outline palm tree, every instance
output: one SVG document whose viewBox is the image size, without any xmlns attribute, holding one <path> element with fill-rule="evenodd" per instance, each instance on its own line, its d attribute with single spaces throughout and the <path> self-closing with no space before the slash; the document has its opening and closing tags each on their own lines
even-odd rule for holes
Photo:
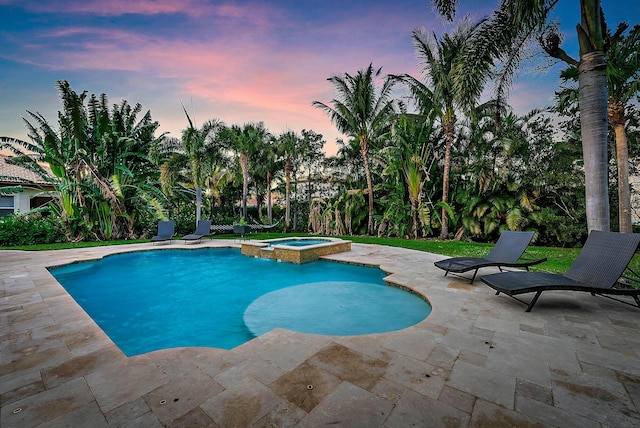
<svg viewBox="0 0 640 428">
<path fill-rule="evenodd" d="M 374 205 L 373 186 L 369 162 L 369 151 L 372 144 L 388 130 L 390 117 L 395 113 L 395 104 L 392 98 L 392 90 L 395 82 L 389 77 L 385 78 L 380 92 L 376 94 L 375 78 L 380 76 L 382 68 L 375 70 L 371 63 L 366 69 L 358 71 L 355 76 L 346 73 L 342 76 L 333 76 L 327 79 L 333 86 L 337 97 L 331 101 L 332 107 L 319 101 L 314 101 L 311 105 L 322 110 L 328 115 L 339 131 L 358 141 L 362 157 L 367 182 L 368 200 L 368 217 L 367 234 L 372 235 L 374 231 L 373 209 Z"/>
<path fill-rule="evenodd" d="M 325 143 L 323 135 L 317 133 L 312 130 L 303 129 L 301 132 L 301 143 L 300 164 L 306 175 L 307 185 L 307 202 L 311 205 L 312 195 L 314 191 L 312 183 L 317 182 L 318 178 L 321 178 L 321 168 L 325 155 L 322 149 Z"/>
<path fill-rule="evenodd" d="M 273 214 L 272 187 L 274 179 L 278 176 L 278 173 L 281 169 L 281 163 L 277 157 L 277 139 L 272 137 L 265 146 L 265 153 L 264 162 L 262 166 L 266 172 L 266 189 L 267 193 L 266 197 L 267 201 L 267 216 L 269 224 L 273 224 Z"/>
<path fill-rule="evenodd" d="M 631 208 L 631 200 L 629 180 L 629 166 L 627 136 L 625 126 L 627 119 L 625 113 L 628 102 L 634 98 L 640 91 L 640 26 L 636 25 L 625 38 L 622 34 L 628 26 L 626 23 L 620 25 L 614 35 L 609 37 L 610 48 L 607 52 L 607 82 L 609 98 L 608 103 L 608 115 L 609 121 L 615 133 L 617 166 L 618 170 L 619 227 L 621 233 L 632 233 Z"/>
<path fill-rule="evenodd" d="M 625 126 L 627 119 L 625 112 L 629 101 L 640 91 L 640 26 L 636 25 L 625 38 L 624 33 L 629 25 L 625 23 L 621 23 L 613 36 L 609 31 L 606 35 L 606 40 L 609 47 L 606 54 L 607 66 L 606 76 L 608 93 L 608 118 L 615 135 L 616 147 L 616 157 L 618 176 L 619 231 L 623 233 L 632 233 L 629 175 L 628 146 Z M 560 72 L 563 81 L 579 80 L 579 68 L 575 64 Z M 561 92 L 567 99 L 574 100 L 573 94 L 578 90 L 574 88 L 570 87 Z"/>
<path fill-rule="evenodd" d="M 272 185 L 274 175 L 280 167 L 280 163 L 277 160 L 276 145 L 277 139 L 271 136 L 263 141 L 252 154 L 252 159 L 249 160 L 252 166 L 250 175 L 256 192 L 259 218 L 263 218 L 263 207 L 265 200 L 267 207 L 267 215 L 269 223 L 272 223 L 272 203 L 271 199 Z"/>
<path fill-rule="evenodd" d="M 408 75 L 394 77 L 407 84 L 422 113 L 428 116 L 434 107 L 440 112 L 445 138 L 445 149 L 443 169 L 442 192 L 442 225 L 440 237 L 445 240 L 448 236 L 448 222 L 447 207 L 449 203 L 449 188 L 452 144 L 455 140 L 456 116 L 456 109 L 474 107 L 480 94 L 465 92 L 465 88 L 454 84 L 458 71 L 458 66 L 476 27 L 465 20 L 450 34 L 444 34 L 439 40 L 435 33 L 429 34 L 423 29 L 415 29 L 412 33 L 415 48 L 422 64 L 422 71 L 425 78 L 426 85 Z"/>
<path fill-rule="evenodd" d="M 503 99 L 525 51 L 523 47 L 531 40 L 537 38 L 548 55 L 579 67 L 580 110 L 583 153 L 585 167 L 587 230 L 610 230 L 608 190 L 607 133 L 607 104 L 606 65 L 604 37 L 606 30 L 600 0 L 580 0 L 581 21 L 577 28 L 580 51 L 580 61 L 576 61 L 560 48 L 561 39 L 551 26 L 546 28 L 547 32 L 543 35 L 551 10 L 558 4 L 558 0 L 502 0 L 493 15 L 481 22 L 472 47 L 461 62 L 455 84 L 465 87 L 464 92 L 480 94 L 486 83 L 493 75 L 492 70 L 498 61 L 502 66 L 496 77 L 496 92 L 498 101 Z M 441 14 L 451 20 L 458 0 L 431 0 Z M 481 78 L 471 77 L 470 72 L 481 71 Z"/>
<path fill-rule="evenodd" d="M 257 123 L 249 123 L 242 126 L 234 125 L 224 133 L 224 139 L 227 146 L 237 154 L 243 177 L 242 214 L 242 218 L 247 221 L 247 203 L 249 183 L 250 176 L 249 172 L 251 155 L 260 147 L 268 142 L 270 135 L 263 122 Z"/>
<path fill-rule="evenodd" d="M 183 106 L 189 125 L 182 133 L 180 142 L 182 146 L 161 166 L 161 177 L 163 189 L 170 193 L 171 189 L 178 179 L 179 175 L 184 173 L 195 189 L 196 203 L 196 223 L 201 219 L 202 193 L 207 178 L 220 158 L 222 146 L 220 142 L 219 135 L 224 126 L 222 122 L 215 120 L 206 121 L 200 128 L 196 127 Z"/>
<path fill-rule="evenodd" d="M 294 131 L 286 131 L 279 136 L 277 150 L 282 161 L 284 161 L 285 185 L 285 230 L 289 230 L 290 226 L 291 212 L 290 196 L 291 176 L 292 168 L 294 160 L 298 156 L 301 143 L 300 137 Z"/>
</svg>

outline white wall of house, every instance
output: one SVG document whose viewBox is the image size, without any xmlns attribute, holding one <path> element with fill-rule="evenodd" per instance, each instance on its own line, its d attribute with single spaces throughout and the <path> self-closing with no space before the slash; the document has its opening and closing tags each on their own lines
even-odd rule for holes
<svg viewBox="0 0 640 428">
<path fill-rule="evenodd" d="M 25 188 L 23 192 L 16 193 L 11 195 L 4 195 L 0 196 L 0 217 L 4 217 L 10 213 L 19 213 L 17 212 L 25 213 L 30 211 L 30 201 L 32 197 L 43 192 L 38 189 L 31 189 Z"/>
</svg>

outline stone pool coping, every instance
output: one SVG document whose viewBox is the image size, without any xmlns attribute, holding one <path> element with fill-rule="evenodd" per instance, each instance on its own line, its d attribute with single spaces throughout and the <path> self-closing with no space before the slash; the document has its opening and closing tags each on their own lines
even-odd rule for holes
<svg viewBox="0 0 640 428">
<path fill-rule="evenodd" d="M 230 351 L 206 348 L 169 349 L 127 359 L 46 270 L 46 266 L 97 258 L 118 252 L 169 248 L 240 247 L 231 240 L 206 240 L 199 244 L 144 244 L 42 252 L 0 251 L 0 427 L 62 426 L 317 426 L 322 425 L 384 427 L 447 425 L 470 426 L 640 426 L 640 310 L 584 293 L 565 292 L 545 293 L 531 313 L 524 312 L 524 306 L 480 284 L 471 285 L 458 278 L 446 278 L 432 264 L 443 257 L 433 254 L 376 245 L 352 244 L 352 251 L 324 257 L 336 261 L 379 266 L 390 275 L 386 279 L 428 297 L 434 312 L 425 321 L 401 331 L 362 336 L 344 337 L 310 335 L 277 329 Z"/>
<path fill-rule="evenodd" d="M 351 250 L 351 241 L 335 238 L 297 237 L 293 238 L 280 238 L 264 240 L 251 240 L 242 242 L 241 251 L 243 255 L 251 257 L 265 258 L 281 262 L 286 262 L 300 264 L 313 262 L 324 256 L 345 252 Z M 327 241 L 321 243 L 297 247 L 296 246 L 278 245 L 278 243 L 288 242 L 293 240 L 300 241 L 315 241 L 319 239 Z"/>
</svg>

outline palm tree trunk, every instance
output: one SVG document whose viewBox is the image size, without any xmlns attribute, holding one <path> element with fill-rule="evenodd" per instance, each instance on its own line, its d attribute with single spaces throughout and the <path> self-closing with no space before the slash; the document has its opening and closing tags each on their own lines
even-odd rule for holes
<svg viewBox="0 0 640 428">
<path fill-rule="evenodd" d="M 418 211 L 418 202 L 415 198 L 410 198 L 411 210 L 411 214 L 413 226 L 413 239 L 418 239 L 420 234 L 419 232 L 420 228 L 420 225 Z"/>
<path fill-rule="evenodd" d="M 625 127 L 624 128 L 625 121 L 624 104 L 619 102 L 609 102 L 608 114 L 609 120 L 615 131 L 616 143 L 616 156 L 618 172 L 618 189 L 619 211 L 619 231 L 622 233 L 632 233 L 631 204 L 629 178 L 628 145 Z"/>
<path fill-rule="evenodd" d="M 443 179 L 442 202 L 446 205 L 448 204 L 449 196 L 449 185 L 452 142 L 454 138 L 454 122 L 447 120 L 444 127 L 445 135 L 445 153 L 443 173 Z M 442 239 L 447 239 L 448 235 L 448 217 L 446 207 L 443 205 L 441 214 L 442 216 L 441 222 L 442 226 L 440 237 Z"/>
<path fill-rule="evenodd" d="M 258 217 L 260 220 L 263 216 L 263 205 L 264 205 L 262 196 L 256 192 L 256 200 L 258 212 Z"/>
<path fill-rule="evenodd" d="M 291 179 L 290 175 L 291 169 L 291 162 L 288 157 L 285 163 L 285 183 L 286 187 L 285 192 L 285 230 L 289 231 L 290 223 L 290 185 Z"/>
<path fill-rule="evenodd" d="M 196 187 L 195 192 L 196 190 L 196 224 L 200 219 L 201 214 L 202 196 L 202 188 L 200 187 Z"/>
<path fill-rule="evenodd" d="M 247 220 L 247 208 L 248 186 L 248 158 L 245 153 L 241 153 L 240 160 L 243 177 L 243 186 L 242 209 L 242 215 L 244 220 Z"/>
<path fill-rule="evenodd" d="M 273 224 L 272 207 L 271 185 L 272 178 L 271 177 L 271 172 L 267 172 L 267 215 L 269 223 L 269 224 Z"/>
<path fill-rule="evenodd" d="M 582 55 L 579 67 L 579 101 L 581 125 L 581 131 L 585 176 L 587 228 L 589 232 L 593 230 L 609 231 L 610 227 L 608 191 L 607 123 L 607 99 L 606 66 L 605 56 L 603 52 L 591 52 Z"/>
<path fill-rule="evenodd" d="M 361 153 L 362 153 L 368 192 L 368 216 L 367 235 L 373 235 L 374 231 L 373 209 L 374 205 L 373 188 L 368 156 L 368 146 L 367 141 L 363 139 L 361 142 Z"/>
<path fill-rule="evenodd" d="M 629 176 L 628 151 L 626 131 L 623 124 L 615 127 L 618 175 L 619 220 L 619 231 L 622 233 L 632 233 L 631 199 L 630 195 Z"/>
</svg>

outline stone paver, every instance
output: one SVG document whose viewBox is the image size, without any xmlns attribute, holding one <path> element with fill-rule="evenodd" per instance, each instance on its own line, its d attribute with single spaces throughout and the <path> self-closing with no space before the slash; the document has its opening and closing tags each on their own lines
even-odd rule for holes
<svg viewBox="0 0 640 428">
<path fill-rule="evenodd" d="M 389 274 L 386 280 L 414 290 L 430 301 L 434 311 L 424 321 L 401 331 L 367 335 L 334 337 L 302 334 L 278 328 L 230 351 L 210 348 L 170 349 L 127 358 L 51 276 L 45 267 L 98 258 L 113 253 L 161 248 L 147 243 L 123 246 L 41 252 L 0 251 L 0 427 L 234 427 L 313 427 L 326 425 L 356 427 L 456 426 L 589 427 L 640 425 L 640 311 L 605 299 L 574 292 L 545 293 L 531 313 L 524 312 L 525 307 L 505 296 L 497 296 L 481 283 L 471 284 L 462 279 L 445 277 L 432 264 L 442 256 L 375 245 L 352 244 L 352 251 L 325 257 L 337 261 L 380 266 Z M 170 248 L 239 247 L 232 240 L 207 240 L 197 245 L 174 242 Z M 480 275 L 496 271 L 486 268 Z"/>
<path fill-rule="evenodd" d="M 469 414 L 453 407 L 443 401 L 436 400 L 422 395 L 409 389 L 404 395 L 385 424 L 385 427 L 451 427 L 466 426 L 470 418 Z"/>
<path fill-rule="evenodd" d="M 393 407 L 393 404 L 375 395 L 348 382 L 343 382 L 304 418 L 298 426 L 311 428 L 326 425 L 367 428 L 382 425 L 389 416 Z"/>
</svg>

